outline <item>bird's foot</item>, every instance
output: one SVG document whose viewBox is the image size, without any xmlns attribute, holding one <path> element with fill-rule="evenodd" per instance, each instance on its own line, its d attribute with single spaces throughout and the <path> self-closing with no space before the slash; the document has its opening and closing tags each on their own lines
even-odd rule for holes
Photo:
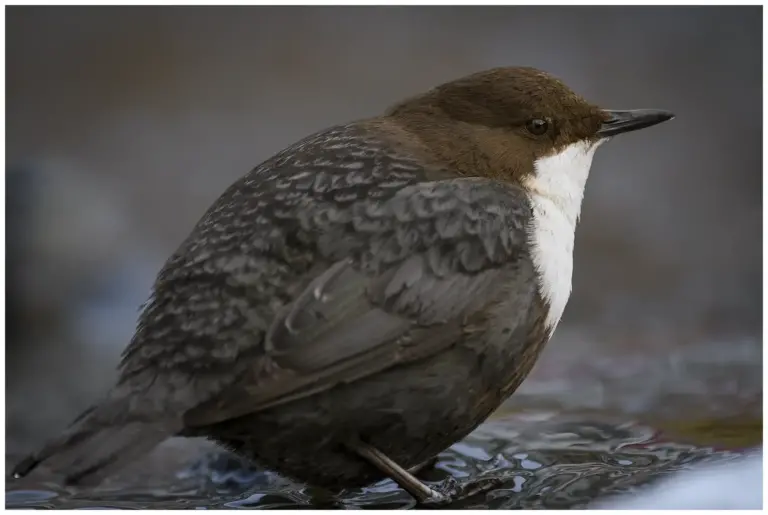
<svg viewBox="0 0 768 515">
<path fill-rule="evenodd" d="M 459 483 L 454 477 L 450 477 L 441 482 L 440 486 L 436 488 L 431 488 L 433 496 L 422 501 L 425 505 L 441 506 L 472 497 L 481 493 L 486 492 L 503 484 L 502 478 L 483 478 L 473 482 Z"/>
</svg>

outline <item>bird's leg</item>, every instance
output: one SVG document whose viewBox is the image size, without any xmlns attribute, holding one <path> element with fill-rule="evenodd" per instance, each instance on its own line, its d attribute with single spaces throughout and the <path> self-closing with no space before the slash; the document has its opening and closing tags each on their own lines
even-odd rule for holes
<svg viewBox="0 0 768 515">
<path fill-rule="evenodd" d="M 447 496 L 430 488 L 419 480 L 410 472 L 403 468 L 377 449 L 359 440 L 348 443 L 350 449 L 384 473 L 410 494 L 420 503 L 438 503 L 450 500 Z"/>
<path fill-rule="evenodd" d="M 376 467 L 389 477 L 410 494 L 421 504 L 442 504 L 470 497 L 504 484 L 503 478 L 485 478 L 473 483 L 461 485 L 451 476 L 443 484 L 440 491 L 430 488 L 413 475 L 425 467 L 435 463 L 436 459 L 431 459 L 407 470 L 403 468 L 376 448 L 359 440 L 355 440 L 346 444 L 351 450 Z"/>
<path fill-rule="evenodd" d="M 437 455 L 423 462 L 408 469 L 408 472 L 413 475 L 417 475 L 426 469 L 434 467 L 438 460 Z"/>
<path fill-rule="evenodd" d="M 314 509 L 335 509 L 339 507 L 339 501 L 336 495 L 323 488 L 311 486 L 306 489 L 305 492 L 310 498 L 311 507 Z"/>
</svg>

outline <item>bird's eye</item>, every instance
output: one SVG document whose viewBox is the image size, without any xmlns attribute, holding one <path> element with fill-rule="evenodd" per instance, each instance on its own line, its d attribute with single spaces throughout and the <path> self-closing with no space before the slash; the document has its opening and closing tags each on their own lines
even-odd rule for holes
<svg viewBox="0 0 768 515">
<path fill-rule="evenodd" d="M 532 135 L 540 136 L 546 133 L 549 127 L 548 121 L 544 119 L 530 119 L 526 124 L 526 128 Z"/>
</svg>

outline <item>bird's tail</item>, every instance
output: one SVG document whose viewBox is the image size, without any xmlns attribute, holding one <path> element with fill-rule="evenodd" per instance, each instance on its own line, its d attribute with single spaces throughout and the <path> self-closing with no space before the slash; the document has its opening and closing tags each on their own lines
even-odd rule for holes
<svg viewBox="0 0 768 515">
<path fill-rule="evenodd" d="M 104 417 L 104 406 L 96 406 L 86 411 L 73 422 L 62 435 L 46 444 L 41 451 L 22 460 L 12 471 L 12 476 L 16 478 L 24 477 L 41 464 L 57 476 L 62 476 L 65 485 L 94 486 L 113 472 L 146 453 L 175 432 L 173 425 L 166 422 L 127 420 L 123 417 Z"/>
</svg>

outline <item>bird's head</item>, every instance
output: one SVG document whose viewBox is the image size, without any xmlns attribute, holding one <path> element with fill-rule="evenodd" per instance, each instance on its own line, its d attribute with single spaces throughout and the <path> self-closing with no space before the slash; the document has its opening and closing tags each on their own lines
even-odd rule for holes
<svg viewBox="0 0 768 515">
<path fill-rule="evenodd" d="M 601 108 L 587 101 L 555 77 L 536 69 L 527 67 L 503 67 L 481 72 L 444 84 L 392 107 L 388 114 L 398 119 L 418 137 L 443 161 L 448 161 L 462 174 L 486 176 L 520 183 L 527 188 L 545 195 L 577 195 L 580 202 L 595 149 L 612 136 L 652 126 L 672 118 L 672 114 L 666 111 L 650 109 L 616 111 Z"/>
</svg>

